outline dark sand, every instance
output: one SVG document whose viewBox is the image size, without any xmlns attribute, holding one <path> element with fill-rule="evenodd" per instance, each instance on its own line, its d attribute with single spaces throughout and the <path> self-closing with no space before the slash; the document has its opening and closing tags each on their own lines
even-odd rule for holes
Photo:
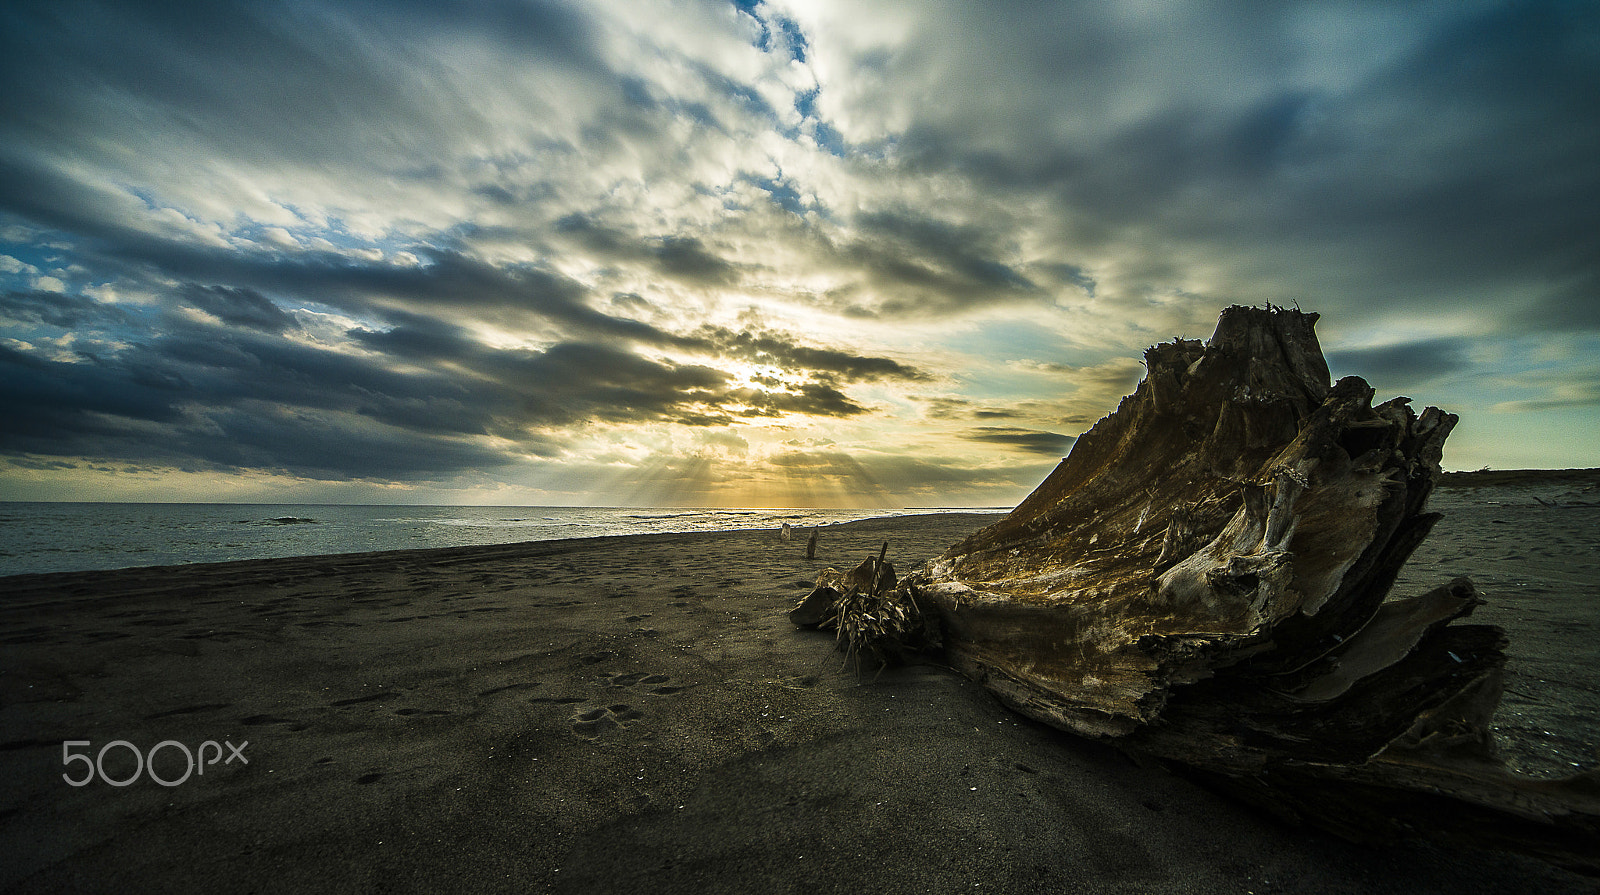
<svg viewBox="0 0 1600 895">
<path fill-rule="evenodd" d="M 1276 822 L 1177 777 L 1017 717 L 969 682 L 933 665 L 858 675 L 842 668 L 830 635 L 796 631 L 784 616 L 821 567 L 853 565 L 886 540 L 902 568 L 937 553 L 992 517 L 946 515 L 863 522 L 825 530 L 817 560 L 770 532 L 649 536 L 0 579 L 0 780 L 0 888 L 18 891 L 443 891 L 927 893 L 960 892 L 1412 893 L 1597 892 L 1600 882 L 1515 856 L 1410 843 L 1361 847 Z M 217 764 L 177 786 L 64 783 L 63 740 L 128 741 L 145 750 L 163 740 L 244 742 L 249 764 Z M 170 746 L 156 763 L 163 778 L 180 778 L 185 764 Z M 131 774 L 131 755 L 118 746 L 106 758 L 113 777 Z"/>
</svg>

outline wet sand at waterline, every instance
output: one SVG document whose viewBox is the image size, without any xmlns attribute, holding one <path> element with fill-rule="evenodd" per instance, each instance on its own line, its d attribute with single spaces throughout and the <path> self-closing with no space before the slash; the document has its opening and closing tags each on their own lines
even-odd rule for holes
<svg viewBox="0 0 1600 895">
<path fill-rule="evenodd" d="M 940 892 L 1596 892 L 1600 882 L 1516 856 L 1414 843 L 1362 847 L 1277 822 L 1169 773 L 1015 716 L 972 683 L 931 664 L 859 674 L 842 666 L 830 634 L 795 630 L 785 614 L 824 566 L 849 567 L 888 541 L 890 559 L 905 570 L 996 518 L 937 514 L 826 527 L 815 559 L 770 531 L 627 537 L 0 578 L 0 780 L 0 890 L 213 891 Z M 1532 723 L 1561 737 L 1559 761 L 1594 762 L 1594 631 L 1571 607 L 1596 605 L 1596 510 L 1484 503 L 1484 493 L 1450 490 L 1465 506 L 1491 506 L 1480 520 L 1446 521 L 1410 575 L 1428 586 L 1445 573 L 1478 577 L 1512 633 L 1512 662 L 1559 692 L 1564 674 L 1589 694 Z M 1542 711 L 1538 686 L 1518 678 L 1519 711 Z M 185 761 L 203 742 L 216 742 L 199 774 Z M 1589 654 L 1526 658 L 1518 642 L 1538 653 L 1586 648 Z M 1547 607 L 1529 638 L 1519 636 L 1532 607 Z M 1518 592 L 1519 582 L 1561 594 Z"/>
</svg>

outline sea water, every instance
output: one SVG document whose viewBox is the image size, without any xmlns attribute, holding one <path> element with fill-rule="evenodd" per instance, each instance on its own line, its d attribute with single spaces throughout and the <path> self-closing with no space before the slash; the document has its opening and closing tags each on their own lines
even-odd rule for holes
<svg viewBox="0 0 1600 895">
<path fill-rule="evenodd" d="M 267 504 L 0 502 L 0 576 L 387 550 L 482 545 L 599 536 L 749 529 L 780 529 L 785 522 L 802 538 L 812 527 L 864 519 L 934 512 L 938 509 L 867 510 L 545 507 L 380 506 Z"/>
<path fill-rule="evenodd" d="M 1460 575 L 1471 577 L 1485 602 L 1459 624 L 1488 624 L 1502 627 L 1509 637 L 1503 696 L 1491 724 L 1507 764 L 1521 773 L 1548 778 L 1600 767 L 1600 509 L 1594 489 L 1561 484 L 1439 488 L 1427 507 L 1444 516 L 1401 572 L 1390 595 L 1398 597 L 1419 595 Z"/>
</svg>

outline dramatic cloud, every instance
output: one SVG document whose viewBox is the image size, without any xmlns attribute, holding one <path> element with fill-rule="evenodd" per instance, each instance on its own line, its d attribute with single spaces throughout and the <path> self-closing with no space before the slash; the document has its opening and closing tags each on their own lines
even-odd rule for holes
<svg viewBox="0 0 1600 895">
<path fill-rule="evenodd" d="M 1269 301 L 1319 311 L 1331 367 L 1464 416 L 1445 465 L 1599 466 L 1592 366 L 1600 341 L 1600 12 L 1579 3 L 959 3 L 946 0 L 679 0 L 654 8 L 613 0 L 466 0 L 460 3 L 17 1 L 0 6 L 0 476 L 0 498 L 146 494 L 168 482 L 171 498 L 247 493 L 573 503 L 1002 504 L 1016 502 L 1139 378 L 1144 347 L 1174 337 L 1205 337 L 1222 306 Z"/>
<path fill-rule="evenodd" d="M 1335 376 L 1346 371 L 1363 377 L 1374 383 L 1406 382 L 1424 384 L 1444 375 L 1461 371 L 1470 367 L 1469 351 L 1472 343 L 1465 338 L 1433 339 L 1405 343 L 1329 352 L 1327 360 Z"/>
<path fill-rule="evenodd" d="M 1025 429 L 1000 427 L 981 427 L 963 436 L 974 441 L 1014 446 L 1019 450 L 1054 456 L 1064 455 L 1075 441 L 1075 437 Z"/>
</svg>

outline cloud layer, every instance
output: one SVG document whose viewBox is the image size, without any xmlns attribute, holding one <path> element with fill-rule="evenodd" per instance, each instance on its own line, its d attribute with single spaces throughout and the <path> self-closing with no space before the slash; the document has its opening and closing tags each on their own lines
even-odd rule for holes
<svg viewBox="0 0 1600 895">
<path fill-rule="evenodd" d="M 924 2 L 543 2 L 146 4 L 23 0 L 0 9 L 0 404 L 0 497 L 237 497 L 529 502 L 1002 504 L 1016 501 L 1137 379 L 1142 348 L 1175 336 L 1204 337 L 1222 306 L 1270 301 L 1318 310 L 1333 367 L 1466 416 L 1447 466 L 1600 465 L 1592 375 L 1600 324 L 1600 14 L 1579 3 L 983 4 Z M 1545 433 L 1537 450 L 1506 435 L 1533 427 Z"/>
</svg>

